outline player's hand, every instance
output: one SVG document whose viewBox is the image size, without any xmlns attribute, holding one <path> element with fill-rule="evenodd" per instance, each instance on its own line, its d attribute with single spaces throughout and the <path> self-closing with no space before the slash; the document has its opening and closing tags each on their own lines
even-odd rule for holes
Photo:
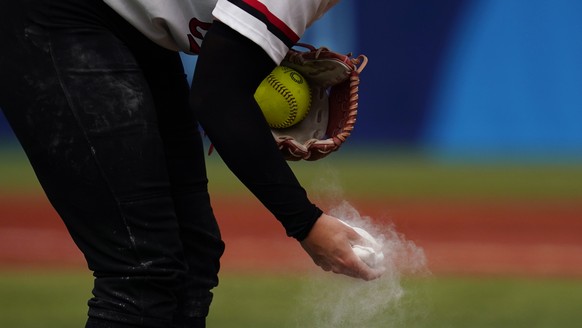
<svg viewBox="0 0 582 328">
<path fill-rule="evenodd" d="M 356 243 L 361 240 L 361 236 L 351 228 L 340 222 L 337 218 L 323 214 L 316 222 L 309 234 L 301 243 L 305 251 L 310 255 L 314 262 L 324 270 L 366 280 L 372 280 L 381 276 L 382 271 L 378 269 L 374 269 L 365 264 L 352 250 L 351 245 Z"/>
</svg>

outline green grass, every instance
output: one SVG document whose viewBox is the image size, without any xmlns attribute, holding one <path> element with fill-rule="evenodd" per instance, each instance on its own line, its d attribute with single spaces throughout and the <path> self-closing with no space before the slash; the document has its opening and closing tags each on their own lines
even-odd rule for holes
<svg viewBox="0 0 582 328">
<path fill-rule="evenodd" d="M 566 280 L 550 279 L 546 280 L 489 278 L 445 278 L 423 283 L 430 298 L 431 310 L 424 323 L 418 327 L 430 327 L 432 323 L 437 323 L 432 327 L 511 327 L 515 328 L 524 327 L 530 328 L 539 327 L 578 327 L 582 319 L 582 312 L 578 309 L 582 301 L 582 280 Z"/>
<path fill-rule="evenodd" d="M 25 156 L 23 151 L 19 148 L 15 146 L 0 148 L 0 193 L 22 194 L 39 193 L 41 190 L 31 167 Z"/>
<path fill-rule="evenodd" d="M 337 309 L 344 312 L 335 315 L 351 315 L 358 318 L 361 328 L 386 327 L 435 327 L 468 328 L 491 327 L 532 328 L 575 328 L 582 322 L 582 280 L 568 279 L 530 279 L 505 277 L 434 277 L 406 279 L 402 284 L 405 292 L 400 301 L 378 308 L 378 313 L 370 317 L 358 311 L 358 307 L 341 307 L 342 298 L 333 295 L 345 296 L 350 295 L 341 290 L 366 285 L 348 280 L 339 283 L 335 276 L 318 277 L 266 274 L 242 274 L 224 273 L 220 285 L 215 291 L 215 299 L 208 322 L 210 328 L 248 327 L 259 328 L 292 328 L 302 327 L 325 328 L 330 327 L 330 320 L 320 320 Z M 85 319 L 91 282 L 89 273 L 70 271 L 31 271 L 0 271 L 0 327 L 21 328 L 54 328 L 81 327 Z M 379 284 L 354 295 L 371 299 L 376 296 L 389 295 L 391 286 Z M 373 306 L 375 301 L 371 300 L 363 306 Z M 336 323 L 333 328 L 349 327 Z M 357 304 L 357 297 L 352 300 Z"/>
<path fill-rule="evenodd" d="M 421 157 L 388 153 L 372 156 L 368 153 L 339 152 L 319 162 L 302 162 L 290 164 L 303 184 L 311 194 L 358 198 L 446 199 L 456 200 L 486 199 L 496 201 L 534 200 L 582 200 L 582 166 L 573 164 L 475 163 L 440 163 Z M 350 327 L 365 328 L 384 327 L 435 327 L 468 328 L 491 327 L 531 328 L 578 327 L 582 321 L 582 279 L 530 279 L 491 277 L 432 277 L 411 279 L 404 282 L 405 296 L 398 302 Z M 209 321 L 209 327 L 293 328 L 298 327 L 326 328 L 331 326 L 316 322 L 331 322 L 336 304 L 351 298 L 341 291 L 347 286 L 328 281 L 317 280 L 304 276 L 258 275 L 225 273 L 216 294 Z M 0 327 L 20 328 L 37 327 L 55 328 L 82 327 L 85 318 L 91 282 L 90 273 L 23 271 L 0 271 Z M 21 149 L 0 149 L 0 194 L 35 194 L 42 192 Z M 212 194 L 234 196 L 247 192 L 215 154 L 207 158 Z M 370 292 L 381 296 L 392 291 L 379 288 Z M 343 307 L 338 315 L 354 310 Z M 324 302 L 313 300 L 317 296 L 325 296 Z"/>
<path fill-rule="evenodd" d="M 82 327 L 86 318 L 87 308 L 86 304 L 90 294 L 91 278 L 90 274 L 83 274 L 75 272 L 45 272 L 38 270 L 0 272 L 0 327 L 23 328 L 37 328 L 41 327 L 52 328 L 75 328 Z"/>
<path fill-rule="evenodd" d="M 333 293 L 323 299 L 323 313 L 318 314 L 314 309 L 322 306 L 321 299 L 315 303 L 312 298 L 320 289 L 337 288 L 337 284 L 320 280 L 312 281 L 305 277 L 286 277 L 228 276 L 217 291 L 215 307 L 210 318 L 215 327 L 312 327 L 327 328 L 354 327 L 353 322 L 331 322 L 320 319 L 333 317 L 335 310 L 342 311 L 343 315 L 357 320 L 362 328 L 389 327 L 454 327 L 465 328 L 492 327 L 531 328 L 578 327 L 582 319 L 582 313 L 579 308 L 582 303 L 582 280 L 495 278 L 472 278 L 446 277 L 416 278 L 403 282 L 405 296 L 397 303 L 375 309 L 380 312 L 372 316 L 361 315 L 356 304 L 353 308 L 340 306 L 341 297 L 333 298 Z M 385 286 L 354 295 L 369 298 L 372 307 L 375 293 L 390 293 Z M 338 296 L 347 295 L 339 291 Z M 340 284 L 340 288 L 347 288 Z M 353 303 L 358 304 L 356 298 Z"/>
<path fill-rule="evenodd" d="M 449 199 L 462 201 L 476 199 L 513 201 L 518 200 L 582 200 L 582 166 L 574 163 L 534 163 L 515 162 L 497 163 L 455 162 L 443 163 L 420 156 L 397 152 L 393 153 L 376 154 L 365 152 L 346 151 L 333 154 L 329 157 L 315 162 L 290 162 L 291 167 L 302 184 L 313 195 L 336 196 L 350 198 L 386 199 L 384 198 L 434 200 Z M 208 167 L 212 190 L 218 193 L 236 195 L 244 191 L 244 187 L 236 179 L 215 154 L 208 159 Z"/>
<path fill-rule="evenodd" d="M 582 165 L 571 163 L 528 163 L 524 162 L 504 163 L 442 163 L 417 155 L 386 151 L 382 154 L 368 152 L 340 151 L 320 161 L 314 162 L 291 162 L 290 164 L 300 181 L 311 194 L 343 196 L 349 198 L 398 198 L 446 199 L 465 200 L 469 199 L 518 200 L 551 200 L 555 199 L 582 200 Z M 0 192 L 21 193 L 40 192 L 40 188 L 22 151 L 17 148 L 0 149 Z M 222 162 L 219 155 L 215 153 L 207 158 L 211 193 L 219 195 L 239 195 L 248 192 Z"/>
</svg>

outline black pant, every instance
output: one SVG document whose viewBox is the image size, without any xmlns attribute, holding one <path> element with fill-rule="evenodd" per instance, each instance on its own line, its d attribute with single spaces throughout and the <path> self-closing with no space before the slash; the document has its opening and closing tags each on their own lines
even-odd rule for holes
<svg viewBox="0 0 582 328">
<path fill-rule="evenodd" d="M 178 54 L 159 47 L 140 34 L 99 0 L 20 0 L 0 2 L 0 106 L 24 149 L 47 196 L 63 220 L 95 276 L 93 297 L 89 302 L 89 327 L 203 327 L 212 297 L 211 289 L 218 284 L 219 259 L 225 249 L 209 201 L 201 137 L 188 102 L 188 86 Z"/>
</svg>

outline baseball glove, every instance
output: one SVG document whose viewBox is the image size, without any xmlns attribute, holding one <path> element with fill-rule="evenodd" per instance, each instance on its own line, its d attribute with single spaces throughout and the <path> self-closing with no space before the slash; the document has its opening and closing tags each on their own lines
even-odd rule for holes
<svg viewBox="0 0 582 328">
<path fill-rule="evenodd" d="M 320 159 L 339 149 L 351 134 L 355 124 L 358 108 L 358 91 L 360 80 L 360 74 L 365 67 L 368 60 L 366 56 L 362 55 L 355 57 L 350 53 L 344 55 L 330 50 L 324 47 L 316 48 L 307 44 L 297 44 L 297 46 L 305 48 L 306 51 L 290 50 L 281 64 L 297 71 L 306 78 L 311 89 L 311 106 L 306 118 L 300 122 L 290 127 L 279 129 L 271 129 L 279 148 L 287 160 L 292 161 L 302 160 L 312 161 Z"/>
</svg>

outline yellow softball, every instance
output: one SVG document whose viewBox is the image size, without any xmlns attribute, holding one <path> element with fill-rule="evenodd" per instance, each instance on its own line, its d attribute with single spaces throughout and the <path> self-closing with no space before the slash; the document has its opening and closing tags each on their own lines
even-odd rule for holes
<svg viewBox="0 0 582 328">
<path fill-rule="evenodd" d="M 304 77 L 296 71 L 290 68 L 282 66 L 278 66 L 261 82 L 254 95 L 255 99 L 259 105 L 268 123 L 271 128 L 286 128 L 298 123 L 306 117 L 309 111 L 311 100 L 311 92 L 308 84 Z"/>
</svg>

